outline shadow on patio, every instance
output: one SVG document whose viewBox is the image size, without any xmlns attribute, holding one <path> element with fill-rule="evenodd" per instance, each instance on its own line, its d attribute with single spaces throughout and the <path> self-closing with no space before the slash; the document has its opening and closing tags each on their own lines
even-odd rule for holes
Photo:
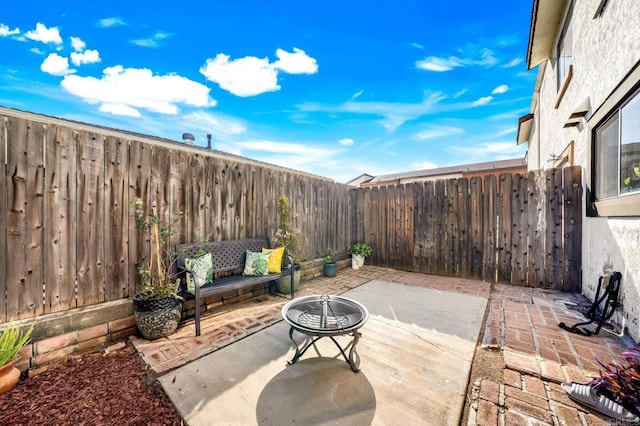
<svg viewBox="0 0 640 426">
<path fill-rule="evenodd" d="M 488 300 L 469 378 L 463 378 L 468 385 L 461 412 L 454 415 L 463 424 L 607 424 L 605 418 L 571 402 L 559 384 L 566 381 L 584 382 L 599 373 L 596 358 L 607 362 L 619 360 L 618 355 L 624 348 L 623 341 L 604 330 L 598 336 L 586 337 L 568 333 L 557 327 L 558 322 L 573 323 L 582 318 L 579 312 L 568 308 L 572 304 L 588 303 L 581 296 L 553 291 L 488 283 L 480 281 L 420 274 L 369 266 L 357 270 L 341 269 L 336 278 L 319 278 L 302 282 L 297 296 L 315 294 L 341 294 L 372 281 L 377 280 L 436 290 L 482 297 Z M 213 352 L 225 353 L 221 350 L 236 341 L 239 346 L 250 339 L 243 339 L 275 324 L 284 329 L 280 311 L 288 299 L 280 296 L 264 295 L 245 302 L 224 307 L 202 318 L 202 336 L 196 337 L 192 322 L 188 322 L 170 337 L 151 342 L 133 337 L 133 343 L 151 369 L 170 383 L 175 369 Z M 371 411 L 381 404 L 379 400 L 364 405 L 363 415 L 376 423 Z M 255 374 L 262 365 L 247 366 L 238 381 Z M 371 374 L 364 367 L 358 380 L 373 381 Z M 291 354 L 286 345 L 276 349 L 284 359 Z M 289 369 L 277 376 L 284 380 L 291 380 Z M 269 381 L 268 388 L 281 390 L 282 384 Z M 306 356 L 304 360 L 309 368 L 318 365 Z M 230 365 L 242 364 L 242 359 L 231 359 Z M 347 367 L 335 365 L 337 369 L 352 374 Z M 396 391 L 402 397 L 402 382 Z M 265 412 L 264 394 L 260 411 Z M 360 355 L 366 360 L 366 355 L 363 348 Z"/>
</svg>

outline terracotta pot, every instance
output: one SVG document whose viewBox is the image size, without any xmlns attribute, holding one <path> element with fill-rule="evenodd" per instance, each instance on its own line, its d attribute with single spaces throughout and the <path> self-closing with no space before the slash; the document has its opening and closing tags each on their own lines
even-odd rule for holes
<svg viewBox="0 0 640 426">
<path fill-rule="evenodd" d="M 11 361 L 1 367 L 0 368 L 0 394 L 6 393 L 14 387 L 19 380 L 20 376 L 20 371 L 14 365 L 18 359 L 18 356 Z"/>
</svg>

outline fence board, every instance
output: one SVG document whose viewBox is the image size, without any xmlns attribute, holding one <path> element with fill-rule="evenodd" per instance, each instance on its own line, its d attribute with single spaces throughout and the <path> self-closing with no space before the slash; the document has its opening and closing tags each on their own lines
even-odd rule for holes
<svg viewBox="0 0 640 426">
<path fill-rule="evenodd" d="M 434 214 L 437 219 L 436 222 L 436 231 L 435 240 L 436 252 L 435 256 L 436 260 L 436 264 L 433 272 L 440 275 L 447 275 L 447 269 L 448 250 L 447 243 L 447 225 L 443 219 L 447 217 L 448 213 L 448 205 L 444 181 L 436 181 L 435 185 L 434 206 Z"/>
<path fill-rule="evenodd" d="M 582 218 L 581 209 L 573 207 L 582 203 L 582 191 L 581 168 L 575 166 L 563 168 L 564 184 L 564 200 L 565 204 L 564 227 L 564 240 L 563 245 L 565 248 L 565 272 L 562 290 L 566 292 L 571 292 L 578 291 L 581 287 L 581 262 L 582 258 L 581 254 L 582 240 Z"/>
<path fill-rule="evenodd" d="M 128 226 L 129 222 L 128 195 L 128 143 L 120 138 L 112 137 L 107 137 L 104 142 L 105 158 L 105 172 L 104 205 L 105 227 L 104 252 L 105 282 L 105 300 L 114 300 L 126 297 L 129 288 L 128 275 Z"/>
<path fill-rule="evenodd" d="M 546 220 L 546 207 L 545 181 L 544 174 L 539 172 L 529 172 L 527 181 L 528 185 L 527 190 L 528 205 L 527 214 L 527 225 L 528 229 L 527 248 L 527 285 L 535 287 L 544 287 L 546 284 L 544 277 L 545 268 L 544 261 L 544 244 Z"/>
<path fill-rule="evenodd" d="M 497 235 L 498 231 L 497 224 L 497 208 L 498 204 L 497 193 L 497 178 L 493 175 L 485 176 L 484 193 L 484 199 L 483 203 L 485 212 L 483 220 L 483 227 L 486 235 L 483 255 L 484 269 L 484 280 L 491 282 L 497 282 L 497 268 L 498 256 L 497 258 L 498 248 L 497 243 L 498 239 Z"/>
<path fill-rule="evenodd" d="M 511 208 L 511 197 L 512 175 L 508 174 L 500 174 L 498 181 L 499 186 L 498 191 L 499 208 L 498 213 L 498 272 L 499 280 L 508 283 L 512 281 L 511 259 L 512 255 L 511 248 L 512 225 Z"/>
<path fill-rule="evenodd" d="M 104 204 L 104 179 L 105 175 L 104 152 L 104 139 L 101 135 L 86 131 L 78 131 L 78 137 L 77 161 L 78 167 L 77 179 L 78 191 L 77 228 L 78 239 L 77 254 L 77 266 L 78 306 L 85 306 L 106 301 L 104 285 L 105 276 L 104 269 L 104 231 L 105 227 Z"/>
<path fill-rule="evenodd" d="M 526 176 L 519 174 L 512 175 L 511 206 L 512 227 L 510 232 L 511 236 L 511 271 L 511 283 L 517 285 L 523 286 L 527 284 L 526 278 L 527 276 L 526 269 L 527 265 L 526 254 L 527 234 L 528 230 L 527 217 L 527 208 L 528 204 L 527 189 L 528 186 Z"/>
<path fill-rule="evenodd" d="M 483 279 L 483 267 L 482 258 L 484 239 L 484 217 L 486 213 L 483 207 L 483 180 L 479 177 L 474 177 L 470 179 L 470 229 L 469 233 L 470 241 L 470 272 L 469 276 L 476 279 Z"/>
<path fill-rule="evenodd" d="M 149 205 L 149 200 L 151 197 L 151 165 L 152 149 L 150 145 L 143 143 L 136 143 L 129 141 L 129 185 L 128 198 L 130 202 L 136 198 L 143 200 L 146 209 Z M 136 228 L 135 217 L 135 210 L 133 206 L 129 205 L 129 216 L 131 219 L 128 224 L 129 250 L 128 280 L 129 286 L 127 292 L 128 297 L 134 295 L 139 282 L 139 277 L 137 271 L 139 266 L 146 264 L 149 260 L 147 247 L 148 237 L 148 232 Z"/>
<path fill-rule="evenodd" d="M 66 310 L 76 307 L 76 293 L 75 289 L 76 267 L 76 216 L 77 194 L 76 176 L 77 166 L 77 150 L 76 139 L 74 131 L 67 127 L 51 125 L 47 129 L 47 136 L 45 165 L 46 183 L 44 204 L 46 212 L 44 226 L 45 240 L 44 255 L 47 260 L 44 264 L 44 275 L 45 313 L 57 312 Z"/>
<path fill-rule="evenodd" d="M 470 260 L 471 256 L 470 251 L 472 248 L 470 237 L 470 204 L 469 181 L 466 179 L 458 179 L 456 183 L 457 211 L 457 244 L 459 256 L 458 258 L 456 276 L 465 277 L 471 277 L 471 267 Z"/>
<path fill-rule="evenodd" d="M 7 245 L 11 250 L 5 260 L 7 279 L 7 317 L 17 319 L 26 318 L 42 313 L 43 306 L 42 293 L 42 250 L 43 246 L 42 219 L 42 204 L 44 169 L 42 161 L 44 130 L 42 124 L 30 121 L 10 120 L 8 131 L 7 164 L 6 163 L 7 201 L 8 207 L 6 223 Z"/>
<path fill-rule="evenodd" d="M 562 225 L 563 227 L 562 214 L 563 197 L 562 184 L 562 169 L 551 169 L 547 171 L 546 186 L 546 192 L 548 197 L 546 218 L 547 217 L 545 242 L 546 254 L 546 274 L 549 288 L 561 290 L 563 286 L 563 273 L 564 269 L 563 250 L 562 246 L 563 238 Z"/>
<path fill-rule="evenodd" d="M 0 124 L 0 163 L 3 167 L 0 177 L 0 230 L 3 230 L 0 234 L 0 322 L 4 322 L 8 321 L 7 310 L 7 270 L 6 266 L 7 258 L 7 223 L 6 219 L 8 210 L 7 205 L 7 174 L 8 170 L 7 165 L 7 158 L 5 153 L 8 149 L 9 117 L 2 117 Z"/>
</svg>

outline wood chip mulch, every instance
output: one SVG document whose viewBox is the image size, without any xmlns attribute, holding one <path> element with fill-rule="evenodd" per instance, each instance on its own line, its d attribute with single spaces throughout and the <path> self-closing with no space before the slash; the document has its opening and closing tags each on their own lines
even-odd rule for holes
<svg viewBox="0 0 640 426">
<path fill-rule="evenodd" d="M 157 380 L 145 368 L 144 364 L 131 345 L 110 353 L 96 352 L 69 359 L 62 364 L 34 377 L 23 379 L 10 391 L 0 396 L 0 424 L 7 425 L 183 425 L 182 421 L 175 408 Z"/>
</svg>

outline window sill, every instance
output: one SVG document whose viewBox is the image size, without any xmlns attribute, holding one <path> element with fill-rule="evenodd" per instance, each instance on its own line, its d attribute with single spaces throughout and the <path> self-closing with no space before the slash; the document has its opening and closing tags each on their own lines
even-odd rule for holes
<svg viewBox="0 0 640 426">
<path fill-rule="evenodd" d="M 573 70 L 573 65 L 570 65 L 567 71 L 567 74 L 558 92 L 558 93 L 555 104 L 554 109 L 557 109 L 559 106 L 567 89 L 572 78 Z"/>
<path fill-rule="evenodd" d="M 596 201 L 593 205 L 595 209 L 595 214 L 591 216 L 610 217 L 617 217 L 640 216 L 640 193 L 635 193 L 614 198 Z"/>
</svg>

